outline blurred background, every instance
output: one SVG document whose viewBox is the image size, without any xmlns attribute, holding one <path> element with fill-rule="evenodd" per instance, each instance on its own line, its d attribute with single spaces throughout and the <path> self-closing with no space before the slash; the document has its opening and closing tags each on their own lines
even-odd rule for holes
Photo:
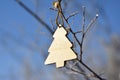
<svg viewBox="0 0 120 80">
<path fill-rule="evenodd" d="M 65 69 L 64 68 L 60 69 L 56 69 L 54 65 L 44 65 L 44 62 L 48 54 L 48 49 L 53 39 L 52 37 L 52 33 L 46 29 L 45 25 L 42 24 L 37 20 L 28 12 L 21 6 L 16 1 L 20 1 L 23 3 L 37 15 L 54 31 L 56 27 L 55 23 L 56 11 L 49 9 L 53 7 L 51 3 L 55 0 L 20 0 L 14 1 L 16 0 L 1 0 L 0 3 L 0 80 L 93 80 L 92 78 L 90 79 L 83 79 L 81 75 Z M 86 27 L 93 18 L 98 12 L 99 16 L 99 17 L 92 27 L 90 31 L 88 33 L 86 39 L 85 37 L 84 52 L 84 62 L 88 65 L 99 74 L 109 80 L 120 80 L 120 26 L 119 28 L 120 22 L 120 0 L 63 0 L 62 5 L 65 16 L 69 16 L 72 13 L 77 11 L 79 13 L 73 17 L 69 20 L 71 27 L 74 31 L 80 30 L 82 25 L 82 13 L 83 11 L 82 6 L 86 6 Z M 78 51 L 78 48 L 76 48 L 76 51 Z"/>
</svg>

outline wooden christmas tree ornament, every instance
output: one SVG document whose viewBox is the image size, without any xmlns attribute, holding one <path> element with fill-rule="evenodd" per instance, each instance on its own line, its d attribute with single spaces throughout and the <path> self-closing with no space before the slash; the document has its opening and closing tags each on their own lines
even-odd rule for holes
<svg viewBox="0 0 120 80">
<path fill-rule="evenodd" d="M 58 68 L 59 67 L 63 67 L 64 65 L 64 61 L 65 61 L 77 58 L 76 54 L 74 52 L 71 48 L 72 47 L 72 43 L 70 42 L 66 36 L 67 34 L 66 30 L 62 27 L 58 27 L 53 36 L 54 38 L 54 39 L 48 51 L 49 53 L 49 54 L 45 62 L 45 64 L 49 64 L 56 63 L 56 67 Z"/>
</svg>

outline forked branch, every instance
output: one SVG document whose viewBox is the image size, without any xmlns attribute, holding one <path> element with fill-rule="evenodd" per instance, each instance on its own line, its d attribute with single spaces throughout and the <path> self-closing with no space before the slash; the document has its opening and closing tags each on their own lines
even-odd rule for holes
<svg viewBox="0 0 120 80">
<path fill-rule="evenodd" d="M 62 2 L 59 2 L 59 0 L 58 1 L 59 3 L 58 12 L 59 11 L 58 13 L 63 16 L 59 18 L 63 18 L 66 23 L 68 28 L 69 28 L 69 30 L 73 35 L 76 41 L 79 45 L 80 49 L 80 60 L 79 57 L 77 59 L 80 64 L 81 64 L 87 69 L 97 78 L 100 80 L 106 80 L 102 78 L 96 73 L 96 72 L 89 67 L 82 61 L 83 47 L 83 42 L 86 34 L 91 27 L 98 17 L 98 15 L 97 13 L 94 19 L 93 17 L 93 21 L 92 19 L 89 25 L 88 25 L 86 30 L 84 30 L 85 26 L 85 7 L 83 7 L 83 20 L 82 31 L 79 32 L 82 32 L 82 37 L 80 42 L 76 36 L 76 35 L 75 31 L 74 33 L 70 26 L 68 20 L 69 19 L 65 17 L 62 10 L 61 3 Z M 75 71 L 77 70 L 70 69 L 73 71 L 79 73 L 79 72 Z M 63 27 L 64 27 L 64 26 L 63 25 Z M 82 73 L 80 73 L 80 74 L 81 74 Z"/>
</svg>

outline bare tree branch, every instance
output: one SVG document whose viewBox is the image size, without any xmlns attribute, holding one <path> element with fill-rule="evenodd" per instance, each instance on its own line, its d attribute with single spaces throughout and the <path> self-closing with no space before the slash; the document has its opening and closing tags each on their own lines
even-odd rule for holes
<svg viewBox="0 0 120 80">
<path fill-rule="evenodd" d="M 95 22 L 98 17 L 98 14 L 96 14 L 96 17 L 91 20 L 90 25 L 89 23 L 86 30 L 84 30 L 85 28 L 85 7 L 83 7 L 83 18 L 82 31 L 72 32 L 74 31 L 72 30 L 68 21 L 69 18 L 77 14 L 75 13 L 69 16 L 68 17 L 67 19 L 63 13 L 63 11 L 61 5 L 61 1 L 63 0 L 58 0 L 58 4 L 59 3 L 56 8 L 58 9 L 56 10 L 58 13 L 58 14 L 56 18 L 56 23 L 59 28 L 60 26 L 58 25 L 64 26 L 62 27 L 66 27 L 64 25 L 64 21 L 67 25 L 67 30 L 71 33 L 72 33 L 73 36 L 78 44 L 80 48 L 80 60 L 78 56 L 77 58 L 77 63 L 80 63 L 81 65 L 92 73 L 94 77 L 99 79 L 100 80 L 106 80 L 104 79 L 88 66 L 82 61 L 83 47 L 84 38 L 86 34 L 91 27 L 94 22 Z M 44 26 L 45 26 L 48 31 L 52 34 L 53 34 L 53 30 L 51 29 L 49 25 L 48 25 L 36 14 L 31 10 L 23 3 L 19 0 L 14 0 L 22 7 L 36 19 Z M 86 72 L 81 72 L 72 68 L 69 68 L 71 71 L 81 74 L 88 77 L 88 74 L 87 76 Z M 81 33 L 82 32 L 82 36 L 81 41 L 76 37 L 76 33 Z M 62 24 L 60 24 L 59 25 L 58 20 L 59 18 L 62 22 Z M 72 65 L 72 67 L 76 66 L 76 63 Z"/>
<path fill-rule="evenodd" d="M 27 7 L 23 2 L 19 0 L 14 0 L 22 7 L 30 14 L 39 22 L 44 26 L 45 26 L 45 28 L 51 33 L 49 34 L 53 34 L 53 31 L 48 24 L 43 21 L 40 17 Z"/>
<path fill-rule="evenodd" d="M 94 76 L 100 80 L 106 80 L 102 78 L 95 72 L 82 61 L 82 57 L 83 51 L 82 50 L 84 37 L 87 32 L 92 25 L 96 20 L 98 16 L 97 14 L 96 16 L 91 22 L 88 27 L 86 31 L 84 33 L 85 21 L 85 7 L 82 8 L 84 8 L 83 15 L 83 26 L 82 33 L 83 31 L 82 38 L 81 42 L 79 42 L 79 41 L 75 35 L 75 34 L 72 30 L 68 22 L 66 17 L 64 16 L 61 5 L 61 2 L 58 0 L 59 4 L 58 9 L 58 16 L 61 15 L 63 16 L 59 18 L 63 18 L 67 24 L 68 27 L 70 32 L 71 32 L 76 40 L 80 47 L 80 59 L 77 58 L 78 62 L 80 63 L 87 69 L 92 73 L 93 73 Z M 77 71 L 73 70 L 71 71 L 75 71 L 75 72 Z M 58 18 L 58 17 L 57 16 L 57 18 Z M 57 20 L 57 19 L 56 18 L 56 20 Z M 64 27 L 64 26 L 63 25 L 63 27 Z"/>
</svg>

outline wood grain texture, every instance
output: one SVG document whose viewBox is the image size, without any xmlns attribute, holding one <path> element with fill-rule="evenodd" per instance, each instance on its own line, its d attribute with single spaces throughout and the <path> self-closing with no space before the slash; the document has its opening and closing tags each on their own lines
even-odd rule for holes
<svg viewBox="0 0 120 80">
<path fill-rule="evenodd" d="M 48 51 L 49 53 L 49 54 L 45 62 L 45 64 L 49 64 L 56 63 L 56 66 L 57 68 L 65 66 L 64 65 L 64 63 L 65 61 L 77 58 L 76 54 L 74 52 L 71 48 L 72 47 L 72 43 L 70 42 L 66 36 L 67 34 L 66 30 L 62 27 L 58 28 L 60 27 L 58 27 L 53 36 L 54 38 L 54 39 Z"/>
</svg>

